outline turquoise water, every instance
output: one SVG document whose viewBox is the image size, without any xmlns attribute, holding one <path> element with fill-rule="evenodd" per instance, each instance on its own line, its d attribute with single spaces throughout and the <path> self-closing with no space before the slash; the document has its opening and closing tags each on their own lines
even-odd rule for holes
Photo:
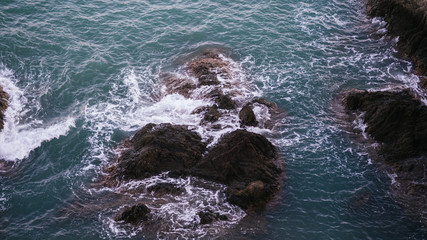
<svg viewBox="0 0 427 240">
<path fill-rule="evenodd" d="M 413 75 L 411 63 L 400 59 L 394 47 L 396 40 L 385 37 L 384 23 L 379 19 L 367 19 L 363 0 L 249 1 L 138 1 L 134 0 L 66 1 L 22 1 L 2 0 L 0 4 L 0 83 L 11 94 L 11 106 L 6 114 L 6 127 L 0 135 L 0 156 L 14 166 L 0 173 L 0 239 L 91 239 L 144 238 L 144 230 L 118 229 L 109 219 L 118 206 L 103 205 L 92 212 L 84 209 L 97 204 L 91 185 L 102 173 L 101 169 L 114 157 L 114 147 L 148 122 L 171 122 L 179 124 L 194 124 L 198 121 L 189 114 L 199 102 L 161 95 L 159 76 L 165 72 L 178 72 L 185 61 L 206 48 L 219 48 L 226 52 L 236 66 L 239 78 L 247 81 L 252 95 L 270 99 L 286 110 L 287 116 L 276 133 L 265 133 L 280 149 L 285 159 L 286 179 L 277 203 L 252 222 L 228 226 L 231 236 L 260 239 L 425 239 L 426 229 L 408 217 L 389 192 L 393 176 L 373 165 L 363 146 L 356 144 L 337 116 L 334 103 L 339 93 L 352 88 L 381 89 L 398 83 L 416 89 L 417 76 Z M 211 238 L 220 234 L 209 232 L 195 236 Z M 172 238 L 177 236 L 166 233 L 157 237 Z M 361 204 L 356 201 L 364 196 L 368 199 Z M 183 237 L 195 237 L 185 232 Z"/>
</svg>

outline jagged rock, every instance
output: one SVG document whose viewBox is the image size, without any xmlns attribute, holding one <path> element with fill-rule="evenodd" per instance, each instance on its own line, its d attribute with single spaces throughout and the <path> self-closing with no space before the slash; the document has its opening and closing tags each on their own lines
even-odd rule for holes
<svg viewBox="0 0 427 240">
<path fill-rule="evenodd" d="M 219 141 L 206 155 L 194 169 L 192 174 L 206 179 L 219 182 L 228 185 L 227 196 L 228 200 L 246 210 L 264 206 L 267 202 L 279 188 L 280 182 L 281 169 L 277 166 L 275 161 L 278 157 L 277 149 L 263 136 L 243 130 L 237 130 L 223 136 Z"/>
<path fill-rule="evenodd" d="M 115 217 L 116 222 L 117 221 L 123 221 L 126 223 L 134 224 L 135 225 L 141 222 L 142 221 L 148 221 L 151 217 L 151 211 L 146 205 L 141 203 L 130 207 L 129 206 L 125 208 L 122 212 Z"/>
<path fill-rule="evenodd" d="M 421 75 L 427 75 L 427 1 L 421 0 L 367 0 L 367 14 L 374 17 L 382 17 L 386 20 L 388 24 L 387 26 L 389 34 L 393 36 L 399 36 L 398 47 L 401 50 L 411 58 L 414 64 Z M 424 87 L 427 87 L 427 78 L 424 78 Z"/>
<path fill-rule="evenodd" d="M 389 92 L 385 91 L 375 92 L 360 91 L 350 91 L 345 100 L 345 105 L 348 110 L 359 110 L 365 112 L 363 119 L 367 125 L 366 132 L 372 136 L 376 140 L 382 144 L 382 152 L 387 162 L 394 162 L 400 159 L 417 156 L 422 153 L 427 153 L 427 107 L 422 104 L 418 99 L 413 98 L 408 89 L 397 92 Z"/>
<path fill-rule="evenodd" d="M 198 134 L 190 130 L 185 126 L 166 124 L 148 124 L 136 133 L 129 143 L 130 147 L 122 153 L 118 160 L 117 164 L 109 169 L 113 179 L 119 180 L 122 179 L 140 179 L 148 177 L 167 171 L 184 171 L 190 169 L 202 158 L 202 154 L 205 150 L 205 145 Z"/>
<path fill-rule="evenodd" d="M 169 183 L 158 183 L 154 185 L 147 188 L 147 189 L 148 192 L 152 192 L 156 195 L 162 196 L 167 194 L 176 196 L 181 194 L 185 192 L 185 189 L 182 187 L 175 184 Z"/>
<path fill-rule="evenodd" d="M 206 210 L 197 212 L 200 219 L 200 224 L 209 224 L 215 221 L 219 220 L 223 221 L 227 221 L 228 219 L 229 218 L 225 215 L 222 215 L 218 213 L 216 213 L 208 209 Z"/>
<path fill-rule="evenodd" d="M 249 126 L 257 126 L 258 124 L 256 117 L 253 111 L 249 105 L 245 105 L 241 110 L 239 113 L 239 118 L 241 122 L 242 125 Z"/>
<path fill-rule="evenodd" d="M 5 115 L 4 114 L 9 104 L 8 103 L 9 95 L 5 92 L 1 86 L 0 87 L 0 132 L 4 127 L 4 119 Z"/>
</svg>

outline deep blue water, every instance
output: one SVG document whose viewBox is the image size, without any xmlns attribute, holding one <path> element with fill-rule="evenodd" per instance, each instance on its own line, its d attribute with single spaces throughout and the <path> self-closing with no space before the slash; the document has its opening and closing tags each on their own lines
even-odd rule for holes
<svg viewBox="0 0 427 240">
<path fill-rule="evenodd" d="M 343 126 L 334 104 L 339 93 L 353 88 L 368 89 L 381 89 L 400 84 L 416 89 L 418 78 L 413 74 L 411 63 L 400 59 L 394 47 L 396 40 L 385 36 L 384 21 L 366 18 L 364 1 L 356 0 L 196 1 L 79 0 L 25 1 L 2 0 L 0 4 L 0 83 L 11 96 L 5 128 L 0 135 L 0 157 L 14 166 L 0 173 L 0 239 L 91 239 L 144 238 L 144 230 L 120 228 L 111 221 L 111 216 L 119 207 L 102 203 L 96 207 L 97 199 L 107 192 L 95 193 L 91 185 L 101 174 L 102 168 L 112 160 L 116 146 L 148 122 L 196 125 L 200 121 L 190 114 L 194 107 L 204 103 L 182 97 L 161 95 L 160 75 L 165 72 L 178 72 L 184 62 L 205 48 L 223 49 L 234 64 L 237 78 L 247 83 L 248 96 L 261 96 L 275 102 L 286 111 L 287 115 L 276 132 L 263 132 L 282 152 L 287 176 L 277 203 L 249 223 L 231 224 L 219 232 L 198 228 L 197 234 L 185 232 L 186 226 L 155 235 L 160 238 L 175 238 L 173 231 L 183 231 L 181 236 L 211 238 L 229 231 L 229 236 L 260 239 L 425 239 L 426 229 L 406 215 L 404 210 L 390 194 L 391 175 L 373 164 L 365 150 Z M 359 197 L 367 196 L 369 200 L 358 206 Z"/>
</svg>

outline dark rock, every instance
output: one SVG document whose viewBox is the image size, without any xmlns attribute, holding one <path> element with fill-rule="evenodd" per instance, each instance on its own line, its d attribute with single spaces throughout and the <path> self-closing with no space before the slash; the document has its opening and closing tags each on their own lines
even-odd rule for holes
<svg viewBox="0 0 427 240">
<path fill-rule="evenodd" d="M 393 36 L 399 36 L 398 48 L 401 50 L 411 58 L 418 71 L 421 75 L 427 75 L 427 2 L 423 0 L 367 0 L 367 14 L 374 17 L 382 17 L 386 20 L 388 24 L 387 26 L 389 34 Z M 424 86 L 426 86 L 427 82 L 424 82 Z"/>
<path fill-rule="evenodd" d="M 226 95 L 220 94 L 215 100 L 216 103 L 220 109 L 229 109 L 227 110 L 235 109 L 236 107 L 236 103 L 232 100 L 230 96 Z"/>
<path fill-rule="evenodd" d="M 257 126 L 258 122 L 257 123 L 256 117 L 253 111 L 249 105 L 245 105 L 241 110 L 239 113 L 239 118 L 241 122 L 242 125 L 251 126 Z"/>
<path fill-rule="evenodd" d="M 153 192 L 154 194 L 159 196 L 166 195 L 166 194 L 176 196 L 181 194 L 186 191 L 185 190 L 182 186 L 177 186 L 176 184 L 168 183 L 158 183 L 154 185 L 147 188 L 148 193 L 149 192 Z"/>
<path fill-rule="evenodd" d="M 223 221 L 227 221 L 228 219 L 229 218 L 225 215 L 222 215 L 218 213 L 214 213 L 213 211 L 209 210 L 206 210 L 198 212 L 198 215 L 200 219 L 200 224 L 209 224 L 215 221 L 219 220 Z"/>
<path fill-rule="evenodd" d="M 4 119 L 5 115 L 4 114 L 9 104 L 8 102 L 9 98 L 9 95 L 5 92 L 1 86 L 0 87 L 0 132 L 4 127 Z"/>
<path fill-rule="evenodd" d="M 218 110 L 218 108 L 216 104 L 212 105 L 214 106 L 209 107 L 207 111 L 204 116 L 204 120 L 210 122 L 214 122 L 218 120 L 221 116 L 221 114 Z"/>
<path fill-rule="evenodd" d="M 278 153 L 275 147 L 263 136 L 243 130 L 237 130 L 223 136 L 219 141 L 206 155 L 194 169 L 193 174 L 206 179 L 223 183 L 228 185 L 227 196 L 228 200 L 246 210 L 264 206 L 278 189 L 280 184 L 281 169 L 277 166 L 275 162 L 278 157 Z"/>
<path fill-rule="evenodd" d="M 263 122 L 258 121 L 258 126 L 261 127 L 265 128 L 272 129 L 276 126 L 278 121 L 282 120 L 285 116 L 286 114 L 284 110 L 278 106 L 273 102 L 270 101 L 263 98 L 255 98 L 250 103 L 246 104 L 252 108 L 258 104 L 267 107 L 270 118 Z"/>
<path fill-rule="evenodd" d="M 144 204 L 138 204 L 131 207 L 127 207 L 119 214 L 115 217 L 116 222 L 117 221 L 123 221 L 126 223 L 134 224 L 135 225 L 141 222 L 142 221 L 148 221 L 151 217 L 151 210 Z"/>
<path fill-rule="evenodd" d="M 374 139 L 382 144 L 382 153 L 385 157 L 386 161 L 393 162 L 402 159 L 416 156 L 422 153 L 427 153 L 427 107 L 422 104 L 419 100 L 414 98 L 407 89 L 399 92 L 380 92 L 352 91 L 346 96 L 345 105 L 348 110 L 359 110 L 365 112 L 363 119 L 367 125 L 366 132 L 371 135 Z"/>
<path fill-rule="evenodd" d="M 152 124 L 148 124 L 137 132 L 130 141 L 131 147 L 124 151 L 118 159 L 118 163 L 109 169 L 112 178 L 117 180 L 124 179 L 139 179 L 149 177 L 167 171 L 178 171 L 192 168 L 201 158 L 206 146 L 202 141 L 201 137 L 195 132 L 188 130 L 186 126 L 177 126 L 169 124 L 162 124 L 158 125 Z"/>
</svg>

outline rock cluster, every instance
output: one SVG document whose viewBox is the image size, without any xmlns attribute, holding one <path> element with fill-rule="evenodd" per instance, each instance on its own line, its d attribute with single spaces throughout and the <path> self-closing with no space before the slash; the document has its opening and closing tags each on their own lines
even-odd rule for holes
<svg viewBox="0 0 427 240">
<path fill-rule="evenodd" d="M 363 121 L 367 125 L 366 132 L 376 141 L 380 143 L 380 147 L 376 149 L 378 154 L 377 160 L 384 163 L 398 176 L 395 179 L 397 183 L 393 187 L 395 197 L 403 204 L 404 204 L 410 213 L 422 219 L 423 222 L 427 222 L 427 216 L 424 215 L 427 211 L 427 197 L 426 193 L 427 187 L 426 177 L 427 167 L 427 107 L 420 100 L 413 97 L 408 89 L 394 91 L 385 91 L 371 92 L 359 90 L 354 90 L 347 93 L 344 100 L 344 104 L 347 110 L 352 113 L 357 112 L 363 112 Z"/>
<path fill-rule="evenodd" d="M 382 17 L 387 21 L 389 34 L 393 36 L 399 36 L 398 47 L 400 49 L 411 58 L 419 73 L 425 76 L 427 75 L 427 1 L 421 0 L 367 0 L 367 11 L 369 16 L 376 17 Z M 427 88 L 427 78 L 424 78 L 423 86 Z"/>
<path fill-rule="evenodd" d="M 199 134 L 192 130 L 192 126 L 165 124 L 148 124 L 138 131 L 131 139 L 125 140 L 125 148 L 117 159 L 116 163 L 107 169 L 109 184 L 117 184 L 122 181 L 142 179 L 167 172 L 169 177 L 193 176 L 226 185 L 226 198 L 229 203 L 236 205 L 247 211 L 261 210 L 280 188 L 282 170 L 278 161 L 280 156 L 277 149 L 264 136 L 241 129 L 224 134 L 213 146 L 207 147 L 207 142 L 202 140 Z M 275 121 L 284 116 L 284 111 L 275 104 L 267 100 L 259 98 L 246 103 L 237 102 L 233 98 L 233 91 L 229 89 L 224 94 L 224 79 L 230 79 L 232 75 L 226 62 L 221 59 L 217 53 L 209 51 L 187 64 L 188 75 L 194 77 L 189 79 L 168 75 L 163 79 L 166 89 L 166 94 L 180 94 L 187 98 L 199 98 L 209 100 L 213 105 L 195 109 L 193 113 L 202 115 L 201 125 L 207 128 L 218 129 L 223 128 L 217 121 L 225 114 L 238 114 L 242 127 L 253 126 L 273 128 Z M 148 221 L 150 214 L 145 205 L 141 204 L 126 208 L 115 220 L 134 224 L 143 221 Z M 162 196 L 166 194 L 174 196 L 179 195 L 186 190 L 170 183 L 161 183 L 147 188 L 147 192 L 151 193 L 155 196 Z M 208 209 L 199 212 L 200 224 L 207 224 L 217 221 L 225 221 L 228 217 Z M 263 107 L 271 117 L 269 121 L 260 122 L 255 118 L 254 107 Z"/>
<path fill-rule="evenodd" d="M 255 210 L 263 207 L 279 189 L 280 183 L 281 168 L 276 164 L 279 156 L 277 149 L 265 138 L 261 135 L 243 130 L 236 130 L 223 136 L 216 145 L 208 149 L 198 134 L 190 130 L 185 126 L 179 126 L 168 124 L 148 124 L 139 131 L 128 143 L 128 149 L 124 151 L 118 159 L 117 164 L 109 168 L 110 181 L 116 181 L 134 179 L 143 179 L 169 170 L 169 175 L 174 177 L 190 175 L 227 185 L 226 197 L 229 202 L 238 206 L 245 210 Z M 178 195 L 184 190 L 181 189 L 166 183 L 150 187 L 146 190 L 158 194 L 173 194 Z"/>
</svg>

